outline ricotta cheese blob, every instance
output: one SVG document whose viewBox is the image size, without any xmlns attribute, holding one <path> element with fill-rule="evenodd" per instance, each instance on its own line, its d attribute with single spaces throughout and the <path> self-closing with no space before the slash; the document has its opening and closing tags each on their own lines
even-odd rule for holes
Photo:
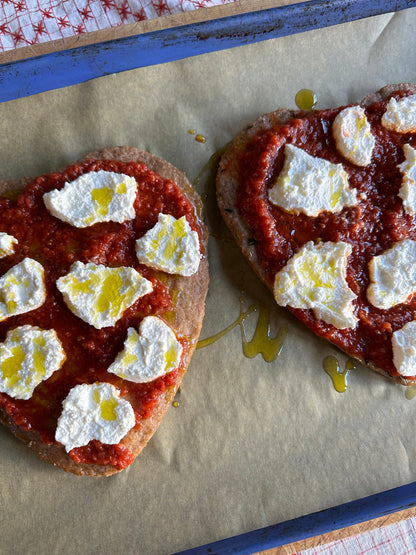
<svg viewBox="0 0 416 555">
<path fill-rule="evenodd" d="M 393 362 L 399 374 L 405 377 L 416 375 L 416 321 L 411 321 L 403 326 L 402 328 L 394 332 L 392 336 Z"/>
<path fill-rule="evenodd" d="M 371 131 L 371 127 L 367 119 L 364 109 L 360 106 L 354 106 L 346 108 L 338 113 L 334 120 L 332 128 L 337 150 L 348 160 L 358 166 L 365 166 L 370 163 L 375 143 L 375 139 Z"/>
<path fill-rule="evenodd" d="M 125 310 L 140 298 L 153 290 L 153 285 L 133 268 L 121 266 L 112 268 L 92 263 L 84 263 L 77 261 L 72 265 L 69 273 L 57 280 L 56 284 L 58 289 L 62 294 L 69 309 L 77 316 L 97 329 L 114 325 L 122 316 Z"/>
<path fill-rule="evenodd" d="M 56 371 L 60 369 L 66 358 L 63 348 L 55 330 L 44 330 L 34 326 L 25 325 L 8 331 L 5 342 L 0 344 L 0 392 L 5 393 L 16 399 L 26 400 L 30 399 L 37 385 L 48 378 Z"/>
<path fill-rule="evenodd" d="M 63 410 L 58 420 L 55 439 L 62 444 L 67 452 L 74 448 L 87 445 L 94 438 L 104 444 L 118 444 L 126 434 L 135 424 L 134 410 L 129 402 L 121 398 L 119 390 L 109 383 L 95 383 L 93 384 L 80 384 L 72 388 L 63 403 Z"/>
<path fill-rule="evenodd" d="M 40 307 L 45 302 L 46 296 L 46 290 L 44 280 L 44 270 L 42 265 L 38 262 L 30 258 L 26 258 L 14 266 L 0 278 L 0 321 L 4 320 L 8 317 L 28 312 Z"/>
<path fill-rule="evenodd" d="M 386 110 L 382 117 L 381 122 L 384 127 L 390 130 L 400 133 L 412 133 L 416 132 L 416 94 L 399 99 L 398 101 L 392 97 L 389 101 L 386 107 Z"/>
<path fill-rule="evenodd" d="M 340 329 L 349 328 L 355 328 L 358 319 L 354 314 L 353 302 L 357 297 L 347 284 L 346 277 L 347 258 L 352 252 L 352 246 L 344 242 L 323 242 L 315 244 L 311 240 L 301 248 L 276 275 L 274 283 L 274 295 L 277 303 L 282 306 L 288 306 L 299 309 L 312 309 L 317 318 Z"/>
<path fill-rule="evenodd" d="M 269 190 L 269 201 L 290 213 L 297 214 L 301 212 L 309 216 L 318 216 L 321 212 L 326 211 L 335 213 L 340 211 L 346 206 L 351 206 L 357 204 L 357 197 L 355 189 L 350 189 L 347 174 L 343 168 L 342 164 L 334 164 L 324 159 L 311 156 L 302 149 L 290 144 L 286 144 L 284 165 L 274 185 Z"/>
<path fill-rule="evenodd" d="M 44 194 L 43 198 L 46 206 L 50 213 L 61 220 L 79 228 L 85 228 L 99 222 L 115 222 L 122 223 L 135 217 L 134 203 L 137 191 L 137 183 L 135 179 L 124 174 L 101 170 L 89 172 L 80 176 L 73 181 L 69 182 L 60 190 L 56 189 Z"/>
<path fill-rule="evenodd" d="M 409 239 L 395 243 L 392 247 L 383 253 L 372 258 L 369 263 L 369 271 L 371 283 L 367 289 L 367 299 L 376 307 L 382 309 L 388 309 L 407 300 L 409 296 L 416 292 L 416 241 Z"/>
<path fill-rule="evenodd" d="M 141 263 L 158 270 L 161 270 L 170 274 L 176 274 L 184 276 L 189 276 L 195 273 L 198 269 L 201 257 L 200 251 L 198 233 L 192 230 L 185 216 L 175 220 L 173 216 L 160 213 L 156 225 L 136 241 L 136 254 L 138 259 Z"/>
<path fill-rule="evenodd" d="M 137 383 L 143 383 L 151 381 L 178 367 L 181 361 L 182 347 L 171 328 L 160 318 L 153 316 L 149 316 L 144 318 L 140 324 L 139 333 L 133 328 L 128 328 L 128 335 L 124 345 L 124 350 L 119 353 L 114 363 L 109 366 L 108 371 L 124 379 Z"/>
<path fill-rule="evenodd" d="M 403 149 L 405 156 L 405 161 L 397 166 L 403 174 L 403 177 L 401 187 L 398 194 L 402 199 L 404 208 L 406 213 L 413 215 L 416 213 L 416 150 L 408 144 L 404 144 Z"/>
<path fill-rule="evenodd" d="M 15 247 L 18 243 L 18 240 L 14 237 L 4 232 L 0 232 L 0 258 L 4 258 L 14 253 Z"/>
</svg>

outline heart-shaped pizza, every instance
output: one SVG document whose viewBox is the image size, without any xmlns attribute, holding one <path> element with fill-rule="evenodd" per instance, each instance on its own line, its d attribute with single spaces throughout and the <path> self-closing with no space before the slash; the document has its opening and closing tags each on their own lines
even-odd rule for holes
<svg viewBox="0 0 416 555">
<path fill-rule="evenodd" d="M 238 135 L 227 149 L 220 162 L 217 177 L 217 199 L 223 217 L 245 256 L 264 283 L 272 290 L 277 304 L 286 307 L 318 336 L 328 339 L 344 351 L 379 372 L 407 385 L 416 383 L 416 88 L 413 83 L 387 86 L 356 104 L 327 110 L 294 111 L 282 109 L 262 116 Z"/>
<path fill-rule="evenodd" d="M 162 159 L 131 147 L 116 147 L 93 153 L 62 172 L 19 182 L 0 182 L 0 215 L 0 420 L 42 458 L 67 471 L 82 475 L 110 475 L 130 465 L 151 437 L 171 403 L 188 366 L 200 332 L 208 283 L 207 232 L 202 219 L 202 203 L 183 173 Z M 20 186 L 27 185 L 17 197 L 7 192 Z"/>
</svg>

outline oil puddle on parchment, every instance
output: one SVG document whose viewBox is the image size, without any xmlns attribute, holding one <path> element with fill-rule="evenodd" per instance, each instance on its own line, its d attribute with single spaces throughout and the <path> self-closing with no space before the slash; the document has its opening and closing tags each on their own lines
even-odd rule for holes
<svg viewBox="0 0 416 555">
<path fill-rule="evenodd" d="M 248 341 L 246 335 L 244 327 L 244 320 L 239 324 L 241 328 L 243 352 L 246 357 L 253 358 L 260 353 L 266 362 L 272 362 L 278 357 L 282 349 L 288 330 L 287 324 L 282 326 L 275 337 L 271 337 L 270 322 L 270 311 L 264 306 L 261 303 L 258 308 L 259 314 L 256 328 L 251 341 Z"/>
<path fill-rule="evenodd" d="M 311 110 L 316 107 L 317 101 L 317 97 L 314 91 L 310 89 L 300 89 L 296 94 L 295 98 L 295 102 L 297 106 L 300 110 Z"/>
<path fill-rule="evenodd" d="M 187 133 L 193 136 L 194 136 L 196 142 L 202 143 L 206 143 L 206 137 L 200 133 L 196 133 L 198 132 L 194 129 L 189 129 Z"/>
<path fill-rule="evenodd" d="M 416 385 L 412 385 L 414 386 L 407 386 L 406 389 L 405 395 L 406 399 L 411 400 L 416 396 Z"/>
<path fill-rule="evenodd" d="M 347 387 L 347 379 L 349 372 L 355 369 L 355 366 L 352 360 L 348 360 L 343 371 L 341 370 L 339 362 L 335 356 L 330 355 L 325 358 L 323 362 L 323 367 L 325 371 L 330 377 L 332 381 L 334 387 L 337 392 L 342 393 L 346 391 Z"/>
<path fill-rule="evenodd" d="M 240 313 L 237 319 L 224 329 L 205 339 L 198 341 L 196 349 L 205 347 L 212 344 L 220 339 L 237 326 L 240 326 L 242 341 L 242 349 L 245 356 L 249 358 L 253 358 L 260 354 L 266 362 L 273 362 L 279 355 L 282 349 L 287 333 L 288 329 L 287 325 L 282 326 L 274 337 L 271 336 L 270 315 L 270 311 L 262 304 L 257 305 L 251 304 L 247 310 L 243 310 L 242 298 L 240 298 Z M 258 313 L 257 325 L 251 340 L 247 339 L 244 323 L 247 317 L 254 312 Z"/>
</svg>

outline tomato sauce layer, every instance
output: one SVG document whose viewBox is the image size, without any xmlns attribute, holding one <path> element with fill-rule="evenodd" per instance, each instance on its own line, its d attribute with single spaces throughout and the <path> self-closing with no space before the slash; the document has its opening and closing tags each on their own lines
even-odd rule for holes
<svg viewBox="0 0 416 555">
<path fill-rule="evenodd" d="M 371 163 L 363 168 L 349 162 L 337 151 L 331 130 L 333 121 L 342 108 L 305 113 L 287 123 L 259 132 L 251 138 L 239 158 L 240 184 L 238 195 L 239 212 L 249 228 L 259 261 L 272 285 L 275 275 L 307 241 L 344 241 L 352 245 L 352 253 L 348 260 L 347 281 L 358 298 L 355 302 L 359 323 L 355 329 L 340 330 L 315 318 L 311 310 L 291 309 L 293 313 L 317 334 L 330 340 L 353 355 L 387 369 L 391 375 L 398 375 L 392 360 L 391 336 L 393 332 L 416 317 L 416 296 L 388 310 L 379 310 L 367 302 L 366 290 L 370 282 L 368 264 L 371 258 L 382 253 L 396 242 L 406 238 L 416 239 L 416 219 L 404 212 L 402 201 L 398 195 L 403 175 L 396 166 L 404 161 L 403 144 L 409 144 L 416 148 L 415 134 L 401 134 L 385 129 L 380 122 L 388 101 L 374 103 L 365 110 L 376 140 Z M 357 190 L 358 204 L 335 214 L 323 212 L 316 217 L 289 213 L 270 203 L 267 195 L 282 168 L 284 159 L 284 147 L 286 143 L 294 144 L 313 156 L 323 158 L 334 163 L 342 163 L 348 175 L 350 186 Z M 398 92 L 391 95 L 398 99 L 406 93 Z"/>
<path fill-rule="evenodd" d="M 26 257 L 34 258 L 44 266 L 47 295 L 45 303 L 39 308 L 28 313 L 11 317 L 0 323 L 0 342 L 4 342 L 8 330 L 23 325 L 37 326 L 44 329 L 55 329 L 66 353 L 66 360 L 62 368 L 38 386 L 30 400 L 18 400 L 0 392 L 0 406 L 5 409 L 15 424 L 23 429 L 39 432 L 43 441 L 49 444 L 55 443 L 55 428 L 62 409 L 62 403 L 72 387 L 81 383 L 107 382 L 115 385 L 132 404 L 136 419 L 136 428 L 140 427 L 143 419 L 149 418 L 161 395 L 175 384 L 183 368 L 179 368 L 149 383 L 137 384 L 119 378 L 106 370 L 123 347 L 128 327 L 137 327 L 145 316 L 167 314 L 173 307 L 173 295 L 159 278 L 160 274 L 139 263 L 135 253 L 135 241 L 156 224 L 159 212 L 173 215 L 176 219 L 185 215 L 193 230 L 200 232 L 194 207 L 173 181 L 162 178 L 142 164 L 103 160 L 95 160 L 70 166 L 64 173 L 37 177 L 15 201 L 0 197 L 0 230 L 18 238 L 18 244 L 14 254 L 0 260 L 0 276 Z M 99 330 L 81 320 L 69 310 L 55 284 L 57 279 L 67 273 L 73 263 L 78 260 L 85 263 L 92 262 L 112 267 L 123 266 L 133 267 L 153 283 L 153 291 L 141 298 L 123 313 L 123 317 L 113 326 Z M 124 223 L 98 223 L 88 228 L 78 229 L 52 216 L 44 205 L 43 194 L 53 189 L 59 189 L 82 174 L 102 170 L 127 174 L 135 178 L 139 187 L 134 207 L 137 217 Z M 133 454 L 124 445 L 105 445 L 93 440 L 87 446 L 71 450 L 70 455 L 76 462 L 102 464 L 123 468 L 133 461 Z M 186 353 L 188 347 L 186 339 L 180 339 Z"/>
</svg>

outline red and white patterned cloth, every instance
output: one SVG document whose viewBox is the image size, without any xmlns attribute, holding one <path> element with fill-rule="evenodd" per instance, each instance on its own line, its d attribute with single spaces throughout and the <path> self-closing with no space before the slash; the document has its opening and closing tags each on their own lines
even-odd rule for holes
<svg viewBox="0 0 416 555">
<path fill-rule="evenodd" d="M 79 34 L 166 15 L 188 11 L 211 6 L 229 3 L 235 0 L 1 0 L 0 15 L 0 51 L 4 51 L 71 36 Z"/>
<path fill-rule="evenodd" d="M 296 555 L 411 555 L 416 553 L 416 517 L 357 535 L 303 551 Z"/>
</svg>

